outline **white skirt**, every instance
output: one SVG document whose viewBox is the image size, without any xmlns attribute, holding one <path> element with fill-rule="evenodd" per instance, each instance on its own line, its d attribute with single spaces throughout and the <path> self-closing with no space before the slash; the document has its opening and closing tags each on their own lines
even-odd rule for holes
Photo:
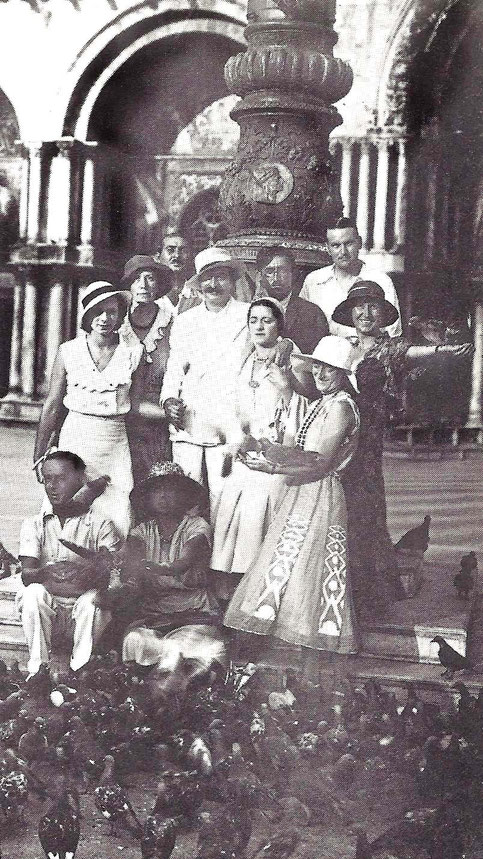
<svg viewBox="0 0 483 859">
<path fill-rule="evenodd" d="M 60 432 L 58 445 L 59 449 L 71 451 L 81 457 L 86 464 L 86 472 L 89 480 L 104 475 L 109 475 L 111 483 L 96 502 L 96 509 L 103 512 L 105 516 L 113 522 L 121 536 L 126 539 L 131 523 L 131 511 L 129 494 L 133 486 L 132 464 L 124 417 L 105 417 L 89 415 L 69 411 Z"/>
</svg>

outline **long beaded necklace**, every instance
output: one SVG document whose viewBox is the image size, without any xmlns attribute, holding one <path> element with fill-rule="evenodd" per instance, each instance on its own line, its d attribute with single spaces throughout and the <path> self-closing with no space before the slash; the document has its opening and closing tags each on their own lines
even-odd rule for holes
<svg viewBox="0 0 483 859">
<path fill-rule="evenodd" d="M 296 438 L 295 446 L 304 449 L 307 433 L 309 428 L 319 414 L 325 404 L 325 398 L 323 398 L 314 403 L 299 431 Z"/>
<path fill-rule="evenodd" d="M 268 366 L 271 361 L 273 356 L 271 355 L 267 357 L 261 357 L 255 354 L 254 353 L 252 364 L 250 377 L 249 384 L 248 382 L 250 388 L 254 389 L 254 390 L 260 386 L 260 382 L 256 381 L 254 377 L 255 371 L 255 364 L 258 363 L 259 365 L 264 363 Z"/>
</svg>

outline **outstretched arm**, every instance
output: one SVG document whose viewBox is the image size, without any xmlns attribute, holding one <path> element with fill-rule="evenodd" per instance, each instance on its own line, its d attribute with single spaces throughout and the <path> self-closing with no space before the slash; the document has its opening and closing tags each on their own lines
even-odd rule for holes
<svg viewBox="0 0 483 859">
<path fill-rule="evenodd" d="M 440 356 L 444 358 L 465 357 L 471 356 L 474 350 L 473 344 L 469 343 L 463 344 L 443 344 L 434 346 L 432 345 L 410 346 L 406 353 L 406 357 L 411 363 L 416 364 L 431 362 L 437 357 Z"/>
</svg>

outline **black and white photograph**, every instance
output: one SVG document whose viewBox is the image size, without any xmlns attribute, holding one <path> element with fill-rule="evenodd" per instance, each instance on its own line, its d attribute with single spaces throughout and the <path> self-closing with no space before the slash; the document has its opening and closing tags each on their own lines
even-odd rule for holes
<svg viewBox="0 0 483 859">
<path fill-rule="evenodd" d="M 476 859 L 483 858 L 483 559 L 483 6 L 478 0 L 0 0 L 0 812 L 0 856 L 6 859 Z"/>
</svg>

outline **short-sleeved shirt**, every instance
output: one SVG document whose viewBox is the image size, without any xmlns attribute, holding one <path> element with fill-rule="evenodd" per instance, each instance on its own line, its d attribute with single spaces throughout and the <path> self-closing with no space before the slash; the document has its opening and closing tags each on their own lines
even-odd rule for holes
<svg viewBox="0 0 483 859">
<path fill-rule="evenodd" d="M 62 561 L 79 561 L 79 557 L 60 543 L 60 537 L 82 547 L 97 551 L 104 547 L 112 552 L 121 548 L 122 542 L 112 522 L 91 507 L 86 513 L 66 518 L 63 526 L 50 505 L 46 504 L 44 510 L 35 516 L 26 518 L 21 525 L 19 552 L 20 556 L 36 558 L 41 566 Z M 46 582 L 47 590 L 51 589 Z"/>
<path fill-rule="evenodd" d="M 330 334 L 345 337 L 354 336 L 355 329 L 332 321 L 332 316 L 336 307 L 347 298 L 348 291 L 356 280 L 367 280 L 375 282 L 384 290 L 385 298 L 398 310 L 399 316 L 398 320 L 386 329 L 390 337 L 400 336 L 402 332 L 399 303 L 395 287 L 390 277 L 383 272 L 371 269 L 364 261 L 359 274 L 342 286 L 335 278 L 335 265 L 327 266 L 309 273 L 306 277 L 300 293 L 300 297 L 318 305 L 324 313 L 329 324 Z"/>
<path fill-rule="evenodd" d="M 86 332 L 82 332 L 78 337 L 62 344 L 59 349 L 66 371 L 66 393 L 63 403 L 68 410 L 83 414 L 107 417 L 112 417 L 126 414 L 130 411 L 131 405 L 129 394 L 132 382 L 132 377 L 140 362 L 144 351 L 141 343 L 127 344 L 121 340 L 115 350 L 107 366 L 101 371 L 96 365 L 89 351 Z"/>
<path fill-rule="evenodd" d="M 35 516 L 30 516 L 22 522 L 22 526 L 20 530 L 20 542 L 19 555 L 31 558 L 37 558 L 41 565 L 54 563 L 58 561 L 72 561 L 78 557 L 59 542 L 61 537 L 86 549 L 93 549 L 97 551 L 103 546 L 111 551 L 115 551 L 121 548 L 121 540 L 112 522 L 101 515 L 91 508 L 79 516 L 72 516 L 65 520 L 63 526 L 50 505 L 45 504 L 46 509 Z"/>
</svg>

